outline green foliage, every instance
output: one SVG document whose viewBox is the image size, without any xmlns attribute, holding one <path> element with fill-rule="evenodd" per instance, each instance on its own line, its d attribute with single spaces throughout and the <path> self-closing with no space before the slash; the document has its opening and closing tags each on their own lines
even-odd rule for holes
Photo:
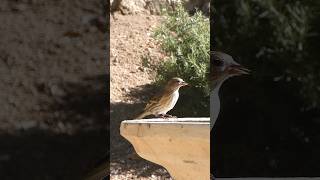
<svg viewBox="0 0 320 180">
<path fill-rule="evenodd" d="M 210 36 L 209 20 L 202 15 L 200 11 L 193 16 L 190 16 L 182 7 L 178 7 L 177 10 L 172 12 L 167 15 L 163 25 L 155 31 L 155 38 L 159 40 L 164 51 L 170 56 L 169 60 L 163 62 L 157 70 L 158 74 L 158 80 L 162 81 L 175 76 L 181 77 L 195 86 L 203 89 L 203 92 L 207 92 L 207 84 L 206 73 L 208 72 L 209 64 Z"/>
<path fill-rule="evenodd" d="M 307 157 L 308 151 L 300 150 L 306 147 L 319 148 L 320 108 L 320 50 L 320 1 L 312 0 L 243 0 L 229 1 L 217 0 L 210 4 L 214 11 L 211 34 L 214 38 L 214 49 L 220 50 L 232 55 L 236 61 L 250 69 L 252 73 L 246 77 L 233 78 L 223 85 L 221 93 L 222 105 L 213 141 L 216 145 L 213 151 L 218 158 L 216 164 L 218 176 L 229 176 L 243 174 L 254 174 L 254 176 L 300 176 L 309 172 L 320 172 L 314 159 L 318 160 L 320 156 L 315 155 Z M 303 157 L 296 164 L 311 162 L 301 169 L 293 163 L 286 163 L 296 157 Z M 265 164 L 275 160 L 277 165 L 273 167 Z M 255 166 L 255 172 L 246 169 Z M 230 168 L 224 168 L 223 164 L 229 164 Z M 299 168 L 299 173 L 291 170 Z M 236 153 L 233 149 L 240 149 Z"/>
<path fill-rule="evenodd" d="M 311 108 L 315 108 L 320 105 L 320 95 L 317 89 L 320 87 L 320 75 L 318 70 L 320 62 L 316 60 L 319 54 L 318 50 L 313 49 L 314 45 L 314 39 L 320 39 L 315 31 L 316 11 L 315 7 L 316 3 L 311 1 L 287 0 L 283 1 L 271 0 L 242 0 L 238 1 L 228 1 L 227 3 L 215 4 L 216 13 L 214 18 L 216 21 L 214 32 L 216 44 L 216 48 L 232 50 L 232 54 L 236 54 L 241 59 L 242 63 L 251 66 L 254 71 L 253 75 L 258 84 L 268 81 L 273 81 L 283 85 L 291 95 L 300 98 L 304 103 L 305 107 Z"/>
<path fill-rule="evenodd" d="M 200 11 L 191 16 L 180 6 L 174 11 L 168 12 L 162 26 L 159 27 L 155 32 L 154 36 L 161 44 L 162 49 L 167 53 L 169 59 L 161 63 L 157 69 L 157 83 L 161 84 L 171 78 L 176 76 L 182 78 L 192 86 L 188 91 L 188 93 L 200 97 L 194 101 L 194 104 L 204 104 L 208 107 L 208 102 L 204 103 L 201 97 L 208 95 L 207 73 L 209 69 L 210 29 L 209 19 L 203 16 Z"/>
</svg>

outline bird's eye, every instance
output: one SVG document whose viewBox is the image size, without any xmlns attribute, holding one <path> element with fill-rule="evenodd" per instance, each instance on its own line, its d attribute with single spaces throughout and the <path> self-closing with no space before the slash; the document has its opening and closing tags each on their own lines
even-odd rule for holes
<svg viewBox="0 0 320 180">
<path fill-rule="evenodd" d="M 223 66 L 224 62 L 220 60 L 213 60 L 213 65 L 215 66 L 219 66 L 217 67 Z"/>
</svg>

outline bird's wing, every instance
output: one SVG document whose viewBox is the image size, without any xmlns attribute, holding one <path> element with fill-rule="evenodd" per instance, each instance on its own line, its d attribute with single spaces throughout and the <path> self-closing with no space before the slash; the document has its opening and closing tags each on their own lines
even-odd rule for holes
<svg viewBox="0 0 320 180">
<path fill-rule="evenodd" d="M 158 93 L 150 99 L 146 105 L 143 112 L 136 117 L 134 118 L 137 119 L 141 119 L 145 117 L 146 116 L 153 114 L 153 112 L 154 106 L 155 108 L 161 99 L 161 94 L 163 93 Z"/>
<path fill-rule="evenodd" d="M 160 102 L 158 101 L 160 101 L 162 97 L 162 93 L 159 93 L 157 94 L 150 99 L 145 108 L 145 110 L 147 110 L 154 106 L 156 104 Z"/>
</svg>

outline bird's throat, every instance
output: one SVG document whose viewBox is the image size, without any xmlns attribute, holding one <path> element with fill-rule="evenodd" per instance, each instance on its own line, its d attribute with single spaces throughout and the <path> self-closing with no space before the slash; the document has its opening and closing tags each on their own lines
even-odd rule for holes
<svg viewBox="0 0 320 180">
<path fill-rule="evenodd" d="M 226 79 L 219 81 L 213 81 L 211 84 L 211 91 L 218 93 L 219 93 L 219 90 L 221 86 L 225 80 Z"/>
<path fill-rule="evenodd" d="M 212 82 L 211 90 L 210 95 L 210 125 L 211 129 L 212 129 L 218 117 L 220 110 L 220 103 L 219 92 L 220 88 L 224 81 L 223 79 L 222 81 L 218 81 Z"/>
</svg>

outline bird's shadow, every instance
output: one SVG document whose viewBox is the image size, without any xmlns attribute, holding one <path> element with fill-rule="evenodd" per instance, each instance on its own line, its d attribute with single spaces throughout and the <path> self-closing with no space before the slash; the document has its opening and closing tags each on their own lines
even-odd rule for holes
<svg viewBox="0 0 320 180">
<path fill-rule="evenodd" d="M 110 155 L 111 169 L 115 169 L 123 173 L 133 172 L 139 176 L 137 177 L 151 177 L 152 174 L 164 177 L 170 177 L 167 172 L 164 168 L 158 165 L 141 158 L 135 154 L 135 150 L 129 142 L 120 135 L 120 125 L 123 120 L 128 120 L 132 119 L 140 113 L 141 113 L 144 107 L 146 101 L 148 101 L 157 91 L 157 86 L 150 84 L 144 85 L 133 88 L 132 87 L 127 95 L 129 98 L 134 99 L 134 103 L 114 102 L 110 103 L 110 134 L 111 142 L 110 140 L 111 148 L 110 146 L 111 151 Z"/>
</svg>

